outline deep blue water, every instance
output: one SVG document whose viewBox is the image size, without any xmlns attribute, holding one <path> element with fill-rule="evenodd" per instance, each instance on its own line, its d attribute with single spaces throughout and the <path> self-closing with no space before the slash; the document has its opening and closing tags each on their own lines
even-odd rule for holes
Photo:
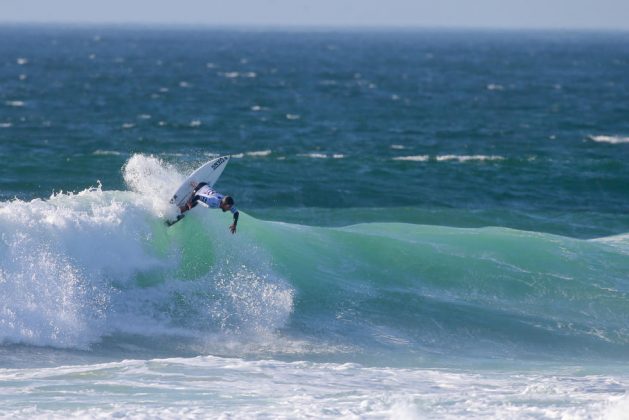
<svg viewBox="0 0 629 420">
<path fill-rule="evenodd" d="M 0 150 L 5 161 L 0 178 L 0 194 L 6 199 L 48 196 L 53 190 L 80 190 L 101 180 L 107 189 L 124 189 L 120 168 L 132 153 L 154 154 L 186 168 L 205 160 L 207 153 L 272 152 L 264 158 L 249 156 L 233 164 L 232 175 L 223 181 L 245 208 L 398 208 L 462 210 L 460 218 L 471 212 L 494 211 L 566 219 L 550 230 L 588 237 L 627 231 L 629 200 L 629 120 L 629 36 L 625 33 L 499 32 L 280 32 L 111 28 L 7 27 L 0 29 L 1 85 Z M 506 220 L 487 217 L 481 224 L 517 225 L 520 215 Z M 391 160 L 409 156 L 428 156 L 428 162 Z M 592 141 L 600 135 L 626 142 L 619 144 Z M 496 159 L 459 162 L 461 156 Z M 457 224 L 457 218 L 443 217 L 439 224 Z M 311 154 L 344 157 L 317 160 Z M 318 216 L 301 221 L 317 224 Z"/>
</svg>

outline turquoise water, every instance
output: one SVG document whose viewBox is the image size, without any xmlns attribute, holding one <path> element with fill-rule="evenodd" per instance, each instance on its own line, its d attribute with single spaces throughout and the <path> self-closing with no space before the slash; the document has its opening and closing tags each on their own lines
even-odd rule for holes
<svg viewBox="0 0 629 420">
<path fill-rule="evenodd" d="M 412 32 L 303 32 L 105 27 L 0 27 L 0 390 L 2 415 L 28 417 L 158 416 L 163 417 L 446 417 L 621 418 L 627 407 L 629 340 L 629 124 L 626 120 L 629 90 L 629 36 L 625 33 L 501 32 L 418 31 Z M 216 188 L 234 196 L 243 213 L 236 237 L 228 234 L 229 215 L 197 209 L 170 229 L 162 221 L 174 212 L 167 201 L 187 173 L 213 156 L 227 153 L 234 157 Z"/>
</svg>

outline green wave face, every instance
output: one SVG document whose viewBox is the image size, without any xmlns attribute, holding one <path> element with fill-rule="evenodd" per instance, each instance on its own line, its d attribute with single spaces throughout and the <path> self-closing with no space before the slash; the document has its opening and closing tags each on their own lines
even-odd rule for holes
<svg viewBox="0 0 629 420">
<path fill-rule="evenodd" d="M 246 219 L 247 236 L 271 254 L 277 271 L 290 280 L 296 290 L 295 307 L 288 330 L 326 337 L 336 342 L 360 343 L 360 347 L 433 352 L 452 352 L 462 356 L 485 354 L 504 357 L 522 352 L 536 358 L 551 354 L 576 357 L 585 354 L 621 356 L 627 351 L 629 311 L 627 304 L 629 261 L 624 243 L 615 246 L 602 242 L 580 240 L 540 233 L 519 231 L 501 228 L 466 229 L 430 226 L 370 223 L 340 228 L 316 228 Z"/>
</svg>

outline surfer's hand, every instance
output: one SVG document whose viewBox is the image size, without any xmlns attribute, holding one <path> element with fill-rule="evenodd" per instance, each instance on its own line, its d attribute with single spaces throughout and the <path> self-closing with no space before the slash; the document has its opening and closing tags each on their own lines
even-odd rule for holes
<svg viewBox="0 0 629 420">
<path fill-rule="evenodd" d="M 237 225 L 233 224 L 229 227 L 229 229 L 233 235 L 234 234 L 236 233 L 236 226 Z"/>
</svg>

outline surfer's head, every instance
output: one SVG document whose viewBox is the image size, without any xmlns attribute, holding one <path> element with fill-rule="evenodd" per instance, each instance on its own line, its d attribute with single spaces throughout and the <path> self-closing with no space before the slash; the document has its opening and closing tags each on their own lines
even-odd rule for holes
<svg viewBox="0 0 629 420">
<path fill-rule="evenodd" d="M 234 205 L 234 199 L 230 196 L 226 196 L 222 198 L 220 205 L 220 207 L 223 211 L 223 212 L 231 210 L 231 209 Z"/>
</svg>

